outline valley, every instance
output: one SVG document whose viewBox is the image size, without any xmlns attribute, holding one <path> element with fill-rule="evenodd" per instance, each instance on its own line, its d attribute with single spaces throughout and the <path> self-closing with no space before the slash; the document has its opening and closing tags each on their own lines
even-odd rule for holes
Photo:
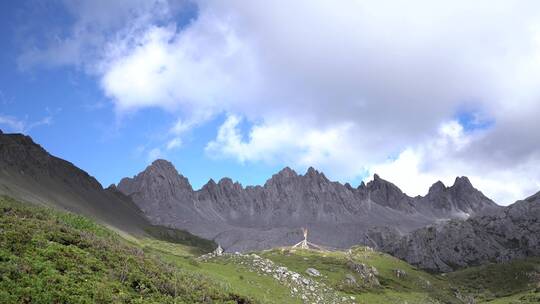
<svg viewBox="0 0 540 304">
<path fill-rule="evenodd" d="M 373 181 L 355 188 L 330 181 L 320 172 L 312 169 L 302 176 L 287 168 L 271 178 L 264 186 L 244 187 L 227 179 L 194 190 L 168 161 L 158 160 L 133 179 L 126 179 L 105 189 L 87 173 L 70 163 L 54 157 L 26 136 L 15 134 L 0 134 L 0 258 L 0 298 L 6 303 L 298 303 L 508 303 L 537 303 L 540 299 L 539 221 L 540 193 L 507 207 L 500 207 L 473 187 L 465 177 L 458 178 L 450 188 L 436 182 L 425 197 L 409 197 L 392 184 L 376 176 Z M 309 227 L 309 241 L 316 244 L 319 249 L 292 248 L 302 237 L 301 227 Z"/>
<path fill-rule="evenodd" d="M 0 200 L 0 246 L 0 274 L 0 303 L 27 301 L 34 303 L 49 303 L 57 301 L 77 303 L 318 303 L 537 303 L 540 299 L 539 285 L 540 262 L 538 258 L 471 268 L 446 274 L 430 274 L 386 254 L 361 246 L 342 252 L 336 251 L 330 252 L 285 248 L 243 254 L 237 253 L 201 256 L 193 253 L 204 249 L 194 247 L 192 242 L 170 242 L 147 238 L 138 238 L 122 236 L 81 216 L 29 205 L 3 196 Z M 315 275 L 307 273 L 307 269 L 316 269 Z"/>
</svg>

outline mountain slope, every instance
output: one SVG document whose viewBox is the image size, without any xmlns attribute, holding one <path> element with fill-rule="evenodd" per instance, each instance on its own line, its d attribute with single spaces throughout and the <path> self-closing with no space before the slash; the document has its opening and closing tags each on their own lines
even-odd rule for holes
<svg viewBox="0 0 540 304">
<path fill-rule="evenodd" d="M 104 223 L 126 232 L 142 234 L 149 223 L 137 207 L 132 203 L 130 199 L 113 189 L 104 190 L 97 180 L 68 162 L 51 155 L 40 146 L 34 143 L 30 137 L 18 134 L 0 134 L 0 193 L 6 194 L 33 203 L 51 206 L 94 217 Z"/>
<path fill-rule="evenodd" d="M 262 186 L 249 186 L 245 187 L 225 177 L 218 182 L 211 180 L 199 190 L 193 190 L 187 179 L 179 174 L 171 163 L 164 160 L 157 160 L 134 178 L 123 178 L 118 185 L 118 190 L 129 196 L 153 223 L 159 223 L 187 230 L 197 235 L 216 240 L 228 251 L 264 249 L 298 242 L 301 238 L 300 227 L 308 227 L 313 242 L 332 247 L 346 248 L 365 241 L 364 233 L 375 226 L 395 228 L 398 233 L 405 233 L 444 219 L 460 218 L 467 214 L 476 214 L 499 207 L 473 187 L 465 178 L 458 178 L 454 186 L 436 192 L 432 191 L 425 197 L 412 198 L 403 193 L 398 187 L 376 175 L 372 181 L 357 188 L 331 181 L 322 173 L 310 167 L 304 175 L 298 174 L 288 167 L 275 174 Z"/>
<path fill-rule="evenodd" d="M 250 301 L 231 292 L 227 286 L 195 272 L 189 272 L 175 268 L 155 257 L 145 254 L 143 250 L 127 242 L 116 234 L 81 216 L 53 211 L 49 209 L 26 206 L 10 199 L 0 197 L 0 303 L 178 303 L 249 303 Z"/>
<path fill-rule="evenodd" d="M 90 217 L 120 232 L 130 234 L 137 237 L 149 237 L 173 241 L 189 245 L 194 243 L 202 246 L 196 250 L 211 251 L 216 246 L 213 242 L 201 239 L 186 232 L 167 228 L 152 224 L 130 198 L 118 191 L 114 186 L 104 189 L 97 180 L 71 163 L 53 156 L 33 141 L 30 137 L 19 134 L 4 134 L 0 131 L 0 193 L 23 201 L 69 211 Z"/>
<path fill-rule="evenodd" d="M 479 191 L 475 189 L 467 177 L 457 177 L 453 185 L 447 188 L 443 183 L 439 181 L 431 186 L 427 195 L 416 200 L 416 204 L 417 208 L 425 213 L 431 214 L 436 217 L 458 218 L 465 219 L 471 216 L 493 212 L 499 209 L 497 205 Z"/>
<path fill-rule="evenodd" d="M 474 296 L 478 303 L 540 303 L 540 257 L 533 257 L 535 258 L 522 259 L 504 263 L 490 264 L 476 267 L 472 267 L 443 275 L 450 282 L 461 289 L 463 293 L 470 294 Z"/>
<path fill-rule="evenodd" d="M 252 254 L 232 254 L 195 259 L 182 245 L 160 241 L 129 243 L 119 235 L 81 216 L 23 204 L 0 196 L 0 302 L 13 303 L 25 302 L 40 303 L 68 302 L 73 303 L 275 303 L 291 304 L 308 303 L 383 303 L 472 303 L 470 293 L 483 303 L 537 303 L 539 296 L 537 288 L 540 265 L 536 259 L 481 267 L 443 275 L 431 275 L 415 268 L 401 260 L 365 247 L 356 247 L 347 252 L 326 252 L 283 248 Z"/>
<path fill-rule="evenodd" d="M 446 223 L 420 229 L 400 238 L 390 232 L 378 238 L 380 249 L 421 268 L 436 271 L 449 271 L 469 266 L 479 265 L 489 262 L 503 262 L 533 256 L 540 256 L 540 192 L 524 200 L 519 201 L 508 207 L 486 215 L 472 217 L 465 221 L 454 220 Z"/>
</svg>

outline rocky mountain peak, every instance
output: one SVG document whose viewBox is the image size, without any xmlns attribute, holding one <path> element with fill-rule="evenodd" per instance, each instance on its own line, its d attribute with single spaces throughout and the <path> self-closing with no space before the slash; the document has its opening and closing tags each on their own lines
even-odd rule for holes
<svg viewBox="0 0 540 304">
<path fill-rule="evenodd" d="M 299 175 L 296 172 L 289 167 L 287 166 L 278 172 L 277 175 L 284 177 L 290 178 L 292 177 L 296 177 Z"/>
<path fill-rule="evenodd" d="M 166 176 L 173 177 L 179 175 L 178 171 L 176 169 L 172 163 L 166 160 L 161 159 L 157 159 L 150 165 L 146 168 L 145 172 L 148 174 L 160 174 Z"/>
<path fill-rule="evenodd" d="M 431 186 L 426 197 L 419 199 L 424 203 L 419 205 L 419 206 L 423 205 L 431 209 L 435 214 L 452 213 L 459 217 L 467 218 L 467 217 L 498 207 L 495 203 L 485 196 L 473 186 L 468 178 L 464 176 L 460 177 L 457 177 L 453 185 L 446 188 L 442 182 L 438 182 Z"/>
<path fill-rule="evenodd" d="M 440 181 L 438 181 L 435 183 L 429 188 L 428 195 L 431 194 L 439 193 L 444 191 L 447 189 L 445 185 Z"/>
<path fill-rule="evenodd" d="M 311 176 L 315 176 L 320 173 L 317 170 L 310 166 L 307 170 L 306 173 L 306 175 Z"/>
<path fill-rule="evenodd" d="M 381 178 L 378 174 L 374 174 L 373 180 L 367 183 L 366 188 L 370 191 L 380 191 L 388 193 L 403 194 L 403 193 L 397 186 L 392 183 Z"/>
<path fill-rule="evenodd" d="M 362 190 L 366 190 L 366 188 L 367 188 L 365 183 L 363 180 L 358 187 L 357 188 L 357 189 Z"/>
<path fill-rule="evenodd" d="M 173 193 L 178 191 L 183 192 L 192 192 L 193 190 L 187 178 L 179 174 L 174 166 L 171 162 L 161 159 L 156 160 L 143 171 L 133 178 L 123 178 L 118 185 L 118 189 L 125 194 L 130 195 L 135 192 L 138 192 L 145 188 L 151 192 L 161 191 Z"/>
<path fill-rule="evenodd" d="M 218 183 L 220 186 L 227 187 L 232 187 L 234 183 L 231 178 L 225 177 L 223 178 L 221 178 Z"/>
<path fill-rule="evenodd" d="M 372 181 L 368 182 L 365 188 L 369 195 L 372 201 L 377 203 L 381 205 L 404 211 L 412 211 L 413 207 L 411 202 L 411 198 L 402 192 L 396 185 L 381 178 L 378 174 L 374 174 L 374 177 Z"/>
<path fill-rule="evenodd" d="M 462 177 L 456 177 L 453 187 L 462 189 L 467 190 L 475 189 L 469 179 L 465 176 L 460 176 Z"/>
<path fill-rule="evenodd" d="M 218 186 L 224 189 L 234 189 L 238 191 L 242 190 L 242 186 L 240 183 L 236 182 L 234 182 L 231 178 L 225 177 L 224 177 L 218 182 Z"/>
<path fill-rule="evenodd" d="M 217 188 L 217 184 L 214 179 L 210 178 L 207 183 L 202 186 L 201 190 L 208 189 L 212 189 Z"/>
<path fill-rule="evenodd" d="M 66 181 L 66 183 L 75 188 L 82 187 L 88 189 L 99 190 L 103 189 L 100 183 L 93 177 L 78 168 L 69 162 L 53 156 L 46 151 L 43 147 L 33 141 L 31 137 L 21 134 L 0 134 L 0 169 L 11 170 L 30 178 L 37 179 L 55 177 Z"/>
<path fill-rule="evenodd" d="M 311 179 L 318 180 L 328 181 L 328 180 L 325 175 L 321 172 L 310 166 L 304 175 L 304 177 Z"/>
</svg>

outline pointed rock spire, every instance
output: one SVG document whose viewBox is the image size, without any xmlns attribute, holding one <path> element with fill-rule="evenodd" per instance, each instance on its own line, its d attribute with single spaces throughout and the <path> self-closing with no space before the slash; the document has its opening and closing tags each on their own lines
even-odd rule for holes
<svg viewBox="0 0 540 304">
<path fill-rule="evenodd" d="M 362 190 L 366 190 L 366 185 L 364 181 L 362 181 L 358 187 L 357 188 L 357 189 Z"/>
<path fill-rule="evenodd" d="M 468 177 L 464 176 L 460 176 L 462 177 L 456 177 L 453 187 L 465 188 L 470 189 L 474 189 L 474 188 Z"/>
<path fill-rule="evenodd" d="M 131 195 L 132 193 L 139 192 L 143 189 L 149 190 L 148 192 L 156 193 L 161 192 L 163 196 L 164 193 L 185 192 L 194 192 L 187 178 L 179 174 L 174 166 L 171 162 L 161 159 L 157 159 L 142 172 L 132 178 L 123 178 L 118 185 L 118 189 L 126 195 Z"/>
<path fill-rule="evenodd" d="M 316 176 L 320 173 L 318 171 L 311 166 L 310 166 L 306 172 L 306 176 Z"/>
<path fill-rule="evenodd" d="M 446 186 L 440 181 L 438 181 L 432 185 L 429 189 L 428 194 L 432 194 L 441 192 L 445 190 L 446 190 Z"/>
<path fill-rule="evenodd" d="M 295 176 L 299 176 L 298 175 L 294 170 L 287 166 L 287 167 L 284 168 L 277 174 L 289 177 Z"/>
<path fill-rule="evenodd" d="M 306 172 L 307 173 L 303 176 L 313 179 L 319 179 L 328 180 L 324 174 L 325 173 L 320 172 L 314 168 L 310 166 Z"/>
</svg>

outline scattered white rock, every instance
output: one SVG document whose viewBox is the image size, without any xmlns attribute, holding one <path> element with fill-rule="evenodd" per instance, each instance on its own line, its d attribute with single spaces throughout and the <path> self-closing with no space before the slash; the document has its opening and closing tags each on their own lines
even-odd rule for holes
<svg viewBox="0 0 540 304">
<path fill-rule="evenodd" d="M 307 270 L 306 268 L 306 273 L 311 276 L 318 277 L 322 276 L 321 275 L 319 271 L 317 269 L 313 268 L 308 268 Z"/>
<path fill-rule="evenodd" d="M 354 297 L 343 297 L 335 290 L 329 287 L 325 284 L 304 276 L 285 267 L 277 265 L 269 259 L 266 259 L 254 254 L 231 254 L 223 253 L 220 257 L 212 253 L 200 257 L 199 260 L 206 261 L 216 258 L 230 260 L 260 275 L 270 276 L 281 284 L 286 286 L 290 289 L 291 295 L 300 298 L 306 304 L 351 304 L 355 303 Z M 316 277 L 321 275 L 319 271 L 313 268 L 309 268 L 307 272 Z"/>
</svg>

